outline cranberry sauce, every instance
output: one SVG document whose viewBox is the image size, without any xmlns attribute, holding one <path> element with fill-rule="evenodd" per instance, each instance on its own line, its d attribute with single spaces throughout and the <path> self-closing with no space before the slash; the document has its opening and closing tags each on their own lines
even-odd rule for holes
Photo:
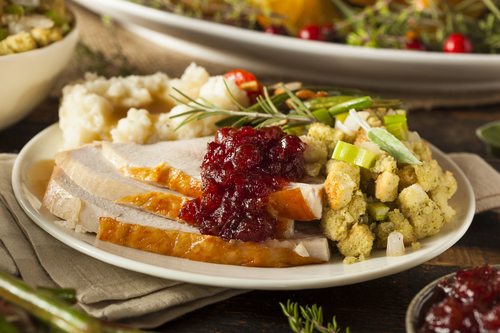
<svg viewBox="0 0 500 333">
<path fill-rule="evenodd" d="M 223 128 L 218 131 L 213 142 L 208 144 L 208 149 L 201 167 L 202 185 L 203 193 L 201 197 L 190 201 L 183 205 L 179 216 L 184 220 L 199 227 L 201 233 L 219 236 L 225 239 L 236 239 L 244 241 L 262 241 L 269 238 L 275 238 L 277 221 L 266 209 L 267 199 L 270 193 L 280 189 L 291 181 L 299 180 L 304 174 L 304 155 L 305 145 L 298 137 L 286 134 L 278 127 L 255 129 L 251 127 L 237 128 Z"/>
<path fill-rule="evenodd" d="M 500 332 L 500 271 L 496 270 L 489 266 L 483 266 L 477 268 L 459 271 L 451 278 L 440 282 L 438 286 L 446 296 L 442 301 L 432 306 L 425 318 L 425 323 L 422 332 L 469 332 L 473 333 L 478 332 Z"/>
</svg>

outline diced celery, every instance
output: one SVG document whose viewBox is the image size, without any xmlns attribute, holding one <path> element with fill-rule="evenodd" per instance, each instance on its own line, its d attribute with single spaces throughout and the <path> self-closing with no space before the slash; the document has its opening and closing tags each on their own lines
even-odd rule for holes
<svg viewBox="0 0 500 333">
<path fill-rule="evenodd" d="M 408 129 L 407 124 L 407 118 L 405 114 L 396 114 L 392 115 L 384 116 L 384 126 L 386 127 L 387 131 L 394 135 L 397 138 L 401 140 L 406 140 L 407 136 Z"/>
<path fill-rule="evenodd" d="M 398 139 L 394 135 L 390 133 L 384 128 L 379 127 L 377 128 L 370 128 L 367 133 L 369 140 L 375 143 L 383 150 L 387 152 L 397 160 L 398 162 L 410 164 L 421 164 L 421 161 Z"/>
<path fill-rule="evenodd" d="M 343 141 L 339 141 L 335 147 L 332 157 L 333 159 L 342 161 L 353 164 L 368 169 L 372 167 L 375 162 L 377 158 L 376 154 L 370 151 L 353 145 Z"/>
<path fill-rule="evenodd" d="M 349 114 L 350 113 L 346 112 L 344 113 L 343 113 L 335 115 L 335 119 L 338 121 L 344 122 L 348 116 Z"/>
<path fill-rule="evenodd" d="M 334 126 L 335 122 L 335 120 L 329 113 L 327 109 L 323 108 L 319 109 L 312 111 L 312 113 L 317 120 L 330 126 Z"/>
<path fill-rule="evenodd" d="M 388 206 L 380 202 L 373 202 L 367 204 L 367 209 L 369 214 L 374 220 L 379 221 L 384 221 L 387 217 L 388 213 L 390 209 Z"/>
</svg>

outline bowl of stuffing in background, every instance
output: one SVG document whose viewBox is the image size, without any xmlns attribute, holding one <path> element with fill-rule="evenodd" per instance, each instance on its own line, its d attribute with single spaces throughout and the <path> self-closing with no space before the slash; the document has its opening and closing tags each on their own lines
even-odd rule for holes
<svg viewBox="0 0 500 333">
<path fill-rule="evenodd" d="M 65 7 L 63 1 L 28 1 L 0 0 L 0 99 L 2 103 L 0 110 L 0 129 L 7 127 L 25 116 L 48 95 L 57 77 L 63 70 L 69 61 L 78 41 L 78 29 L 75 18 Z"/>
</svg>

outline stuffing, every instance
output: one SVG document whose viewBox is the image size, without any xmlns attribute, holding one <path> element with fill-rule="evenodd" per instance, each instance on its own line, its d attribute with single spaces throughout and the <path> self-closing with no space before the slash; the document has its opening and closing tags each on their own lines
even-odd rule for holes
<svg viewBox="0 0 500 333">
<path fill-rule="evenodd" d="M 341 209 L 337 210 L 330 208 L 326 208 L 321 220 L 322 229 L 325 235 L 330 239 L 334 241 L 338 241 L 347 237 L 348 231 L 353 223 L 357 222 L 366 211 L 366 202 L 361 191 L 357 190 L 354 194 L 352 199 L 347 206 Z"/>
<path fill-rule="evenodd" d="M 4 55 L 13 53 L 17 53 L 29 51 L 37 48 L 37 44 L 35 40 L 32 35 L 28 32 L 21 32 L 14 35 L 9 36 L 1 41 L 0 42 L 0 55 Z"/>
<path fill-rule="evenodd" d="M 331 173 L 344 173 L 348 175 L 351 179 L 353 181 L 356 183 L 356 187 L 359 187 L 360 183 L 360 167 L 353 164 L 341 161 L 336 160 L 332 159 L 327 162 L 326 167 L 326 172 L 328 176 Z"/>
<path fill-rule="evenodd" d="M 454 209 L 449 205 L 448 201 L 453 195 L 457 189 L 457 183 L 452 173 L 447 171 L 440 177 L 438 186 L 429 192 L 432 199 L 438 206 L 444 214 L 444 219 L 446 223 L 450 222 L 456 213 Z"/>
<path fill-rule="evenodd" d="M 332 154 L 338 141 L 343 140 L 345 136 L 343 132 L 339 130 L 322 123 L 314 123 L 310 125 L 307 135 L 318 140 L 319 140 L 325 144 L 328 150 L 328 157 Z"/>
<path fill-rule="evenodd" d="M 39 47 L 43 47 L 60 40 L 63 38 L 63 34 L 59 28 L 35 28 L 30 31 L 30 32 L 32 36 L 36 42 Z"/>
<path fill-rule="evenodd" d="M 318 162 L 324 164 L 326 163 L 327 159 L 327 149 L 326 144 L 322 141 L 309 135 L 304 135 L 299 138 L 307 145 L 304 154 L 304 158 L 306 163 Z"/>
<path fill-rule="evenodd" d="M 343 254 L 346 258 L 348 263 L 352 263 L 352 257 L 359 261 L 363 260 L 369 256 L 371 252 L 375 238 L 369 228 L 366 224 L 355 223 L 351 228 L 348 233 L 347 237 L 341 240 L 336 244 L 341 254 Z"/>
<path fill-rule="evenodd" d="M 374 173 L 381 173 L 386 171 L 392 173 L 396 173 L 397 169 L 397 163 L 395 159 L 387 153 L 384 153 L 379 156 L 371 170 Z"/>
<path fill-rule="evenodd" d="M 388 212 L 388 221 L 377 224 L 375 233 L 376 235 L 376 248 L 385 248 L 387 245 L 387 238 L 390 233 L 394 231 L 400 232 L 403 236 L 403 241 L 406 246 L 413 244 L 417 239 L 412 225 L 398 209 Z"/>
<path fill-rule="evenodd" d="M 128 112 L 126 117 L 119 120 L 116 128 L 111 130 L 111 137 L 114 142 L 126 142 L 143 144 L 147 143 L 154 130 L 154 124 L 148 111 L 143 109 L 137 109 L 131 108 Z"/>
<path fill-rule="evenodd" d="M 417 177 L 415 173 L 415 170 L 412 165 L 407 165 L 397 170 L 397 173 L 400 180 L 399 185 L 399 190 L 401 190 L 407 187 L 416 183 L 417 183 Z"/>
<path fill-rule="evenodd" d="M 427 192 L 432 190 L 439 185 L 439 180 L 442 174 L 442 170 L 436 160 L 430 161 L 425 161 L 420 165 L 414 165 L 413 168 L 414 168 L 418 184 L 422 186 L 423 190 Z"/>
<path fill-rule="evenodd" d="M 431 200 L 427 194 L 419 184 L 414 184 L 401 191 L 398 198 L 399 205 L 405 217 L 409 219 L 414 228 L 417 239 L 419 239 L 436 234 L 440 229 L 444 223 L 444 215 L 435 202 Z"/>
<path fill-rule="evenodd" d="M 422 161 L 426 161 L 428 162 L 432 160 L 432 152 L 431 152 L 429 144 L 424 140 L 419 139 L 421 140 L 417 140 L 411 144 L 410 143 L 410 147 L 416 156 Z"/>
<path fill-rule="evenodd" d="M 397 199 L 398 194 L 398 190 L 399 178 L 396 174 L 386 171 L 385 171 L 379 175 L 376 180 L 375 185 L 375 197 L 383 202 L 391 202 Z"/>
<path fill-rule="evenodd" d="M 325 182 L 325 190 L 327 198 L 329 205 L 332 209 L 340 209 L 346 206 L 352 199 L 353 193 L 356 188 L 356 184 L 351 178 L 348 174 L 340 172 L 333 172 L 329 173 Z"/>
<path fill-rule="evenodd" d="M 308 176 L 312 177 L 316 177 L 320 176 L 321 172 L 323 168 L 324 164 L 317 162 L 313 162 L 315 163 L 306 163 L 305 166 L 305 174 Z"/>
</svg>

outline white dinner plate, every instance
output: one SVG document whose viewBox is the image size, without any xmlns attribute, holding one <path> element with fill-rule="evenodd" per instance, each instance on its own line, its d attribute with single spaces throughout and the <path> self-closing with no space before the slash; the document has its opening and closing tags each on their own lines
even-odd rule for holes
<svg viewBox="0 0 500 333">
<path fill-rule="evenodd" d="M 287 268 L 257 268 L 205 263 L 179 258 L 164 256 L 107 243 L 95 240 L 95 235 L 77 233 L 53 223 L 58 219 L 40 205 L 40 184 L 50 176 L 50 170 L 42 167 L 47 160 L 51 160 L 60 147 L 62 139 L 58 125 L 54 124 L 35 136 L 21 151 L 14 166 L 12 182 L 15 195 L 21 206 L 36 224 L 57 239 L 71 247 L 90 256 L 113 265 L 154 276 L 199 284 L 224 287 L 252 289 L 282 289 L 287 290 L 328 287 L 351 284 L 393 274 L 414 267 L 439 255 L 458 241 L 467 230 L 473 218 L 475 207 L 474 195 L 470 184 L 460 169 L 441 151 L 434 149 L 434 155 L 444 169 L 453 171 L 458 183 L 458 190 L 451 202 L 457 213 L 456 218 L 448 224 L 435 236 L 422 240 L 420 249 L 413 251 L 409 249 L 406 255 L 388 258 L 382 250 L 373 251 L 371 257 L 365 261 L 348 265 L 342 263 L 341 257 L 335 254 L 329 263 Z"/>
<path fill-rule="evenodd" d="M 366 89 L 380 89 L 398 91 L 416 91 L 453 94 L 458 91 L 487 92 L 500 89 L 500 55 L 482 54 L 447 54 L 439 52 L 424 52 L 388 49 L 377 49 L 350 46 L 336 43 L 326 43 L 274 35 L 178 15 L 136 4 L 126 0 L 73 0 L 81 5 L 103 15 L 107 15 L 128 26 L 142 37 L 177 50 L 224 64 L 228 66 L 233 66 L 231 59 L 241 59 L 237 66 L 259 71 L 269 76 L 269 68 L 274 68 L 273 72 L 282 76 L 318 81 Z M 151 29 L 163 34 L 156 34 L 143 28 Z"/>
</svg>

